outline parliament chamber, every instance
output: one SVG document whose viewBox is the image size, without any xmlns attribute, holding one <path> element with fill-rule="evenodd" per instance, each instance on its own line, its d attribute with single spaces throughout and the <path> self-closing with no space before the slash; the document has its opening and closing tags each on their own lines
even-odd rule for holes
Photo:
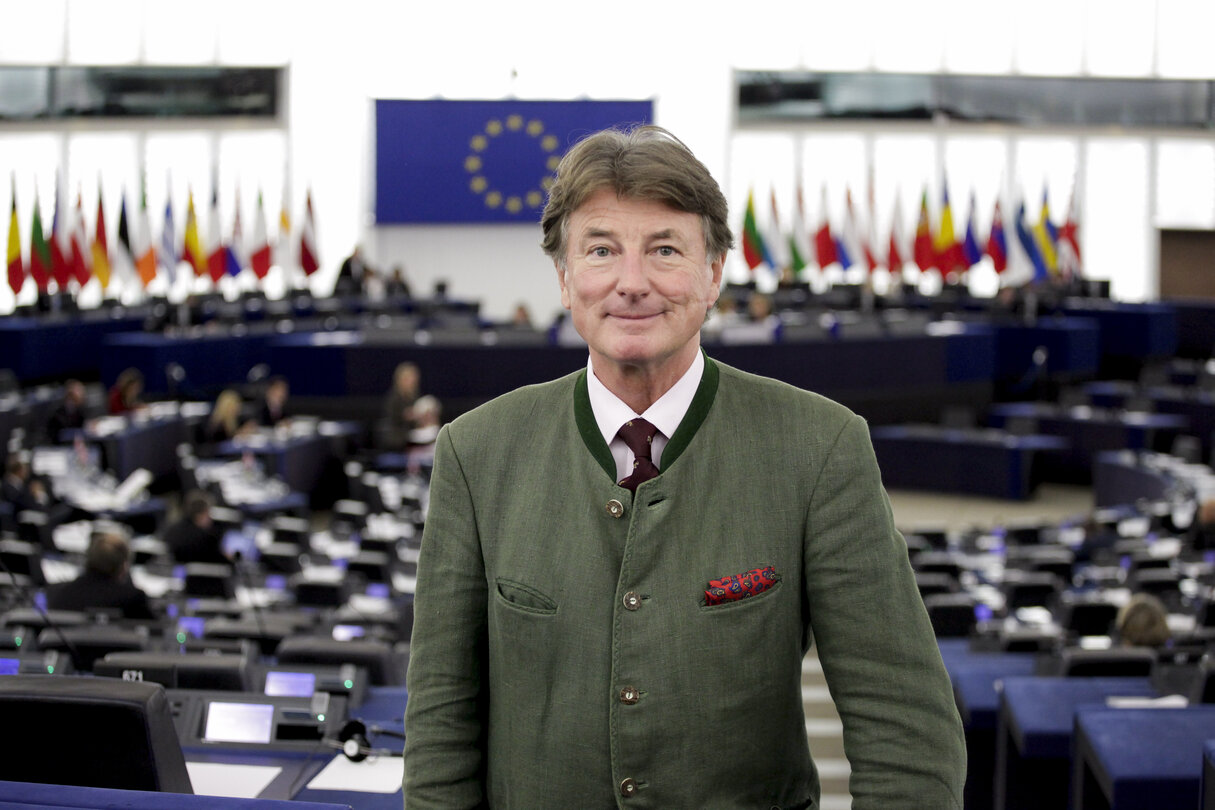
<svg viewBox="0 0 1215 810">
<path fill-rule="evenodd" d="M 398 364 L 415 364 L 424 389 L 444 403 L 443 422 L 501 393 L 581 368 L 586 351 L 557 324 L 531 330 L 482 319 L 475 302 L 401 299 L 373 305 L 357 297 L 289 300 L 197 301 L 176 311 L 166 302 L 83 315 L 0 319 L 5 356 L 17 357 L 0 404 L 5 464 L 21 458 L 50 491 L 44 503 L 0 503 L 4 611 L 0 616 L 0 668 L 10 674 L 103 686 L 79 705 L 125 700 L 123 688 L 160 683 L 164 697 L 136 696 L 181 756 L 161 782 L 108 769 L 77 781 L 101 789 L 178 789 L 367 807 L 399 805 L 399 762 L 416 562 L 426 514 L 431 433 L 387 446 L 381 404 Z M 1092 507 L 1062 519 L 958 525 L 942 513 L 938 523 L 900 524 L 963 719 L 970 759 L 966 807 L 1139 807 L 1124 795 L 1199 797 L 1202 744 L 1215 736 L 1206 702 L 1215 699 L 1210 650 L 1215 649 L 1215 536 L 1199 510 L 1215 496 L 1212 471 L 1215 308 L 1117 304 L 1101 297 L 1071 297 L 1029 319 L 967 296 L 878 299 L 867 307 L 847 288 L 823 296 L 789 287 L 774 319 L 706 325 L 702 340 L 709 357 L 833 396 L 867 418 L 887 489 L 1031 505 L 1041 486 L 1091 487 Z M 132 582 L 148 595 L 152 618 L 131 618 L 117 608 L 57 609 L 54 590 L 86 569 L 91 540 L 113 530 L 130 539 Z M 1144 593 L 1167 610 L 1168 638 L 1133 647 L 1116 625 L 1120 610 Z M 198 492 L 206 494 L 213 559 L 182 554 L 175 532 Z M 203 435 L 223 391 L 238 391 L 246 430 L 209 442 Z M 140 404 L 123 415 L 107 415 L 106 393 L 129 368 L 144 380 Z M 259 423 L 255 409 L 274 380 L 287 383 L 287 418 L 274 427 Z M 67 388 L 84 383 L 81 426 L 52 431 Z M 1147 768 L 1126 750 L 1140 723 L 1162 725 Z M 14 749 L 0 779 L 27 781 L 26 757 Z M 832 751 L 823 723 L 809 706 L 812 749 Z M 10 789 L 32 801 L 52 788 L 31 784 Z M 1182 704 L 1189 708 L 1115 710 L 1122 700 L 1135 707 Z M 741 300 L 758 293 L 745 284 L 724 291 Z M 42 347 L 94 346 L 98 351 L 44 351 Z"/>
</svg>

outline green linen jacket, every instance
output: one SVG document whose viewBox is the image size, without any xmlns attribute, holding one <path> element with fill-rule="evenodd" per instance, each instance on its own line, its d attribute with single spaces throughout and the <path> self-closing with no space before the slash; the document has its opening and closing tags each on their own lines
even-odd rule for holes
<svg viewBox="0 0 1215 810">
<path fill-rule="evenodd" d="M 705 372 L 688 414 L 663 452 L 661 474 L 631 493 L 615 484 L 615 465 L 591 414 L 584 371 L 508 394 L 452 422 L 439 435 L 418 572 L 405 727 L 404 796 L 407 810 L 491 807 L 495 810 L 818 807 L 819 781 L 808 746 L 801 690 L 801 662 L 813 640 L 843 723 L 855 808 L 961 808 L 966 750 L 950 684 L 884 491 L 864 420 L 828 399 L 706 359 Z M 709 580 L 773 565 L 780 583 L 759 595 L 708 608 L 704 603 Z"/>
</svg>

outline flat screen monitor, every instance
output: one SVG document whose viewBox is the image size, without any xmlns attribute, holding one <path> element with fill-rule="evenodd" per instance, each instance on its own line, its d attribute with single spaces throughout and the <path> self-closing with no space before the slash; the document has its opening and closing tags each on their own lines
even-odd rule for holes
<svg viewBox="0 0 1215 810">
<path fill-rule="evenodd" d="M 354 639 L 361 638 L 365 635 L 365 628 L 359 625 L 337 624 L 332 628 L 332 636 L 335 641 L 349 641 Z"/>
<path fill-rule="evenodd" d="M 234 560 L 239 553 L 241 559 L 256 561 L 259 557 L 259 551 L 253 534 L 229 528 L 224 534 L 221 545 L 225 555 Z"/>
<path fill-rule="evenodd" d="M 205 617 L 195 616 L 183 616 L 178 619 L 177 624 L 177 630 L 179 634 L 194 638 L 202 638 L 204 634 L 205 622 Z"/>
<path fill-rule="evenodd" d="M 15 675 L 19 674 L 20 664 L 20 660 L 15 658 L 0 658 L 0 675 Z"/>
<path fill-rule="evenodd" d="M 272 671 L 267 672 L 264 693 L 269 696 L 283 696 L 310 697 L 316 689 L 316 674 L 310 672 Z"/>
<path fill-rule="evenodd" d="M 274 706 L 270 704 L 233 703 L 217 701 L 212 701 L 208 707 L 203 738 L 206 742 L 223 742 L 269 744 L 272 738 L 274 719 Z"/>
</svg>

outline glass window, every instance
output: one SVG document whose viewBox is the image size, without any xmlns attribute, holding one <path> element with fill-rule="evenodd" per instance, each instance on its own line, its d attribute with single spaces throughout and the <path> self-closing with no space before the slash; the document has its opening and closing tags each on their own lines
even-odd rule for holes
<svg viewBox="0 0 1215 810">
<path fill-rule="evenodd" d="M 1158 294 L 1158 280 L 1153 253 L 1154 229 L 1149 220 L 1148 143 L 1144 140 L 1129 138 L 1094 138 L 1087 141 L 1085 180 L 1080 229 L 1082 253 L 1086 277 L 1111 280 L 1111 295 L 1118 300 L 1138 301 L 1152 299 Z"/>
<path fill-rule="evenodd" d="M 1215 228 L 1215 145 L 1211 141 L 1192 139 L 1159 139 L 1156 145 L 1157 163 L 1155 197 L 1155 225 L 1159 228 Z"/>
</svg>

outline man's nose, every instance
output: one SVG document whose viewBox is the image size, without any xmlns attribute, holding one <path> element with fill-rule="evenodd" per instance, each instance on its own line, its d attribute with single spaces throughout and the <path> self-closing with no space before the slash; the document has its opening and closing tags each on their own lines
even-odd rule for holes
<svg viewBox="0 0 1215 810">
<path fill-rule="evenodd" d="M 623 254 L 618 266 L 619 270 L 616 287 L 619 294 L 640 294 L 649 290 L 649 280 L 646 270 L 644 256 L 638 253 L 629 251 Z"/>
</svg>

